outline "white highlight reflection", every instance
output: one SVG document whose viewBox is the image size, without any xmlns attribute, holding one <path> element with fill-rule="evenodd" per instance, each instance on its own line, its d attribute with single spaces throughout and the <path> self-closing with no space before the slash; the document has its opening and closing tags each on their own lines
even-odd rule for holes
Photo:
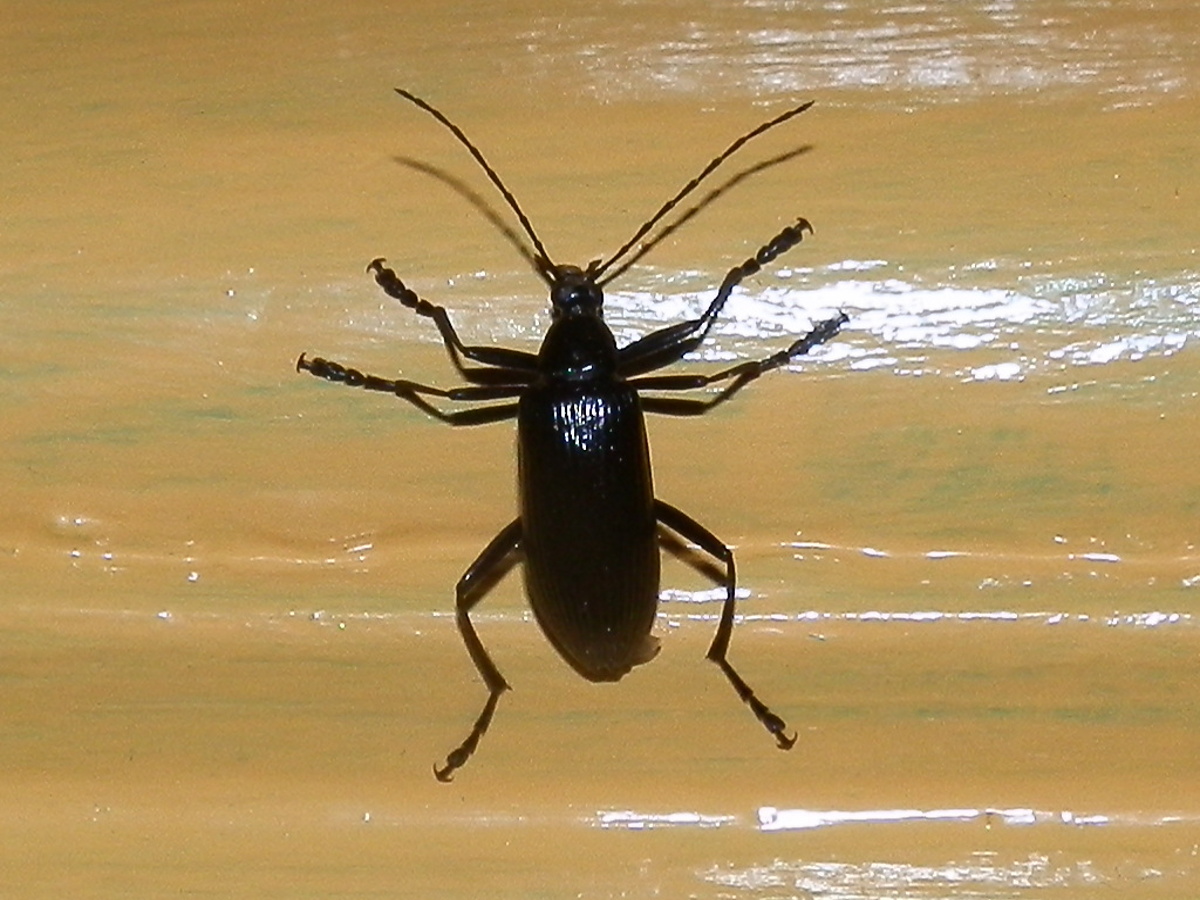
<svg viewBox="0 0 1200 900">
<path fill-rule="evenodd" d="M 885 368 L 907 375 L 950 374 L 966 381 L 1015 381 L 1034 371 L 1052 371 L 1174 355 L 1200 337 L 1200 293 L 1195 272 L 1180 272 L 1170 280 L 1057 277 L 1030 276 L 1019 262 L 989 260 L 915 278 L 904 275 L 902 266 L 879 260 L 844 260 L 819 269 L 779 269 L 763 287 L 744 286 L 733 293 L 709 338 L 695 356 L 713 362 L 761 356 L 764 343 L 794 338 L 841 309 L 851 317 L 840 336 L 794 364 L 801 367 L 838 365 L 858 370 Z M 710 273 L 663 274 L 661 291 L 616 291 L 607 298 L 608 317 L 622 345 L 668 322 L 696 317 L 713 298 Z M 970 352 L 961 363 L 955 363 L 956 350 Z"/>
<path fill-rule="evenodd" d="M 805 830 L 850 824 L 883 824 L 907 822 L 940 821 L 968 822 L 978 820 L 987 825 L 1000 824 L 1011 826 L 1024 826 L 1050 824 L 1063 824 L 1079 826 L 1100 826 L 1120 822 L 1124 824 L 1158 825 L 1168 821 L 1179 821 L 1178 816 L 1143 819 L 1099 814 L 1081 814 L 1071 811 L 1042 811 L 1029 808 L 1010 808 L 889 809 L 849 811 L 835 810 L 783 809 L 767 806 L 757 810 L 759 829 L 764 832 Z"/>
<path fill-rule="evenodd" d="M 824 810 L 763 806 L 756 811 L 757 830 L 761 832 L 801 831 L 845 825 L 888 825 L 925 822 L 978 823 L 988 828 L 995 826 L 1023 827 L 1061 825 L 1077 827 L 1097 827 L 1115 825 L 1135 827 L 1159 827 L 1164 825 L 1197 821 L 1195 817 L 1170 814 L 1083 813 L 1070 810 L 1050 811 L 1024 807 L 977 807 L 920 809 L 912 808 L 855 810 Z M 718 828 L 741 824 L 741 817 L 731 814 L 716 814 L 693 811 L 651 812 L 624 809 L 620 810 L 600 810 L 584 821 L 602 829 L 646 830 L 665 827 Z"/>
<path fill-rule="evenodd" d="M 790 891 L 783 896 L 819 897 L 828 900 L 881 900 L 885 898 L 1005 897 L 1016 896 L 1013 890 L 1107 885 L 1112 876 L 1099 870 L 1090 859 L 1073 860 L 1037 853 L 1005 861 L 995 852 L 981 851 L 970 854 L 967 859 L 931 865 L 900 862 L 784 861 L 741 869 L 714 867 L 704 874 L 709 882 L 763 896 L 779 896 L 778 890 Z M 1151 869 L 1137 874 L 1141 881 L 1162 876 L 1162 871 Z"/>
</svg>

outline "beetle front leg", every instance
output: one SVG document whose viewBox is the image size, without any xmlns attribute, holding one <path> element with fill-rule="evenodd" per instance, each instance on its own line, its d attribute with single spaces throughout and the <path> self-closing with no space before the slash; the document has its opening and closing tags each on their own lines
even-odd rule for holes
<svg viewBox="0 0 1200 900">
<path fill-rule="evenodd" d="M 390 296 L 419 315 L 432 319 L 439 331 L 446 349 L 455 367 L 469 380 L 479 383 L 493 383 L 497 377 L 487 369 L 467 368 L 462 361 L 463 357 L 487 366 L 532 373 L 537 371 L 537 358 L 535 354 L 504 348 L 464 344 L 454 328 L 445 308 L 431 303 L 420 297 L 402 281 L 392 269 L 384 265 L 385 258 L 377 258 L 368 263 L 367 270 L 373 273 L 376 283 Z"/>
<path fill-rule="evenodd" d="M 621 349 L 620 354 L 620 369 L 622 376 L 631 377 L 658 369 L 677 361 L 700 345 L 737 285 L 801 242 L 806 231 L 811 234 L 813 230 L 811 225 L 805 218 L 799 218 L 794 224 L 785 228 L 751 257 L 729 271 L 723 280 L 713 301 L 700 317 L 653 332 Z"/>
<path fill-rule="evenodd" d="M 702 525 L 675 507 L 656 499 L 655 504 L 656 516 L 659 522 L 700 547 L 725 566 L 726 574 L 725 583 L 726 595 L 717 632 L 705 657 L 720 668 L 742 701 L 748 705 L 758 720 L 774 737 L 780 749 L 792 749 L 797 735 L 787 735 L 787 724 L 759 699 L 737 672 L 727 658 L 735 616 L 736 571 L 732 550 Z"/>
<path fill-rule="evenodd" d="M 442 782 L 451 782 L 454 772 L 465 764 L 475 752 L 479 742 L 489 727 L 501 694 L 511 689 L 483 646 L 469 618 L 470 611 L 484 596 L 487 588 L 504 569 L 505 560 L 520 547 L 522 532 L 521 519 L 516 519 L 494 537 L 460 579 L 456 588 L 456 623 L 471 658 L 489 691 L 489 695 L 484 707 L 466 739 L 448 755 L 444 767 L 434 767 L 435 777 Z"/>
</svg>

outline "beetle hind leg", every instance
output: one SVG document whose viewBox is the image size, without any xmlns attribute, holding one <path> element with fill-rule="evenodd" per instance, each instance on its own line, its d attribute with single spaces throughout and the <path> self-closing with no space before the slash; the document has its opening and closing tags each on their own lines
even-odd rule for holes
<svg viewBox="0 0 1200 900">
<path fill-rule="evenodd" d="M 735 572 L 732 552 L 725 548 L 727 555 L 727 592 L 718 629 L 706 657 L 720 668 L 742 701 L 748 705 L 758 720 L 775 739 L 779 749 L 790 750 L 794 745 L 798 736 L 787 734 L 788 725 L 755 695 L 752 689 L 737 672 L 727 658 L 734 620 L 735 608 Z"/>
<path fill-rule="evenodd" d="M 661 523 L 698 546 L 725 566 L 726 574 L 724 582 L 726 594 L 718 629 L 705 657 L 718 666 L 742 701 L 747 704 L 757 719 L 775 739 L 779 749 L 790 750 L 798 739 L 795 734 L 789 735 L 787 724 L 755 695 L 753 690 L 737 672 L 727 658 L 735 614 L 736 572 L 733 554 L 729 547 L 699 523 L 678 509 L 656 499 L 656 516 Z"/>
<path fill-rule="evenodd" d="M 450 782 L 455 771 L 463 766 L 470 759 L 490 725 L 500 697 L 510 687 L 483 646 L 469 618 L 469 612 L 481 599 L 494 581 L 507 570 L 506 561 L 519 548 L 522 534 L 521 519 L 516 519 L 497 534 L 462 576 L 457 585 L 456 622 L 471 659 L 489 690 L 489 697 L 466 739 L 448 755 L 444 766 L 433 768 L 435 778 L 444 783 Z"/>
</svg>

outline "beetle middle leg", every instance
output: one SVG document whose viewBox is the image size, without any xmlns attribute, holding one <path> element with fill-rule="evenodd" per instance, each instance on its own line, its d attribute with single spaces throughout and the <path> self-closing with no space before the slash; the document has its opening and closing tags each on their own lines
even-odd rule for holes
<svg viewBox="0 0 1200 900">
<path fill-rule="evenodd" d="M 463 426 L 486 424 L 513 418 L 517 412 L 517 403 L 507 403 L 448 412 L 440 409 L 425 399 L 426 395 L 466 402 L 501 399 L 517 396 L 524 388 L 521 384 L 470 385 L 447 389 L 401 379 L 393 380 L 364 373 L 356 369 L 320 357 L 308 358 L 306 354 L 301 354 L 296 363 L 296 371 L 304 371 L 328 381 L 362 389 L 392 394 L 410 403 L 429 415 L 452 425 Z"/>
<path fill-rule="evenodd" d="M 646 397 L 642 399 L 644 409 L 648 412 L 680 416 L 699 415 L 724 402 L 750 382 L 767 372 L 786 364 L 796 357 L 806 354 L 813 348 L 833 338 L 848 320 L 846 313 L 840 312 L 837 316 L 819 323 L 813 330 L 786 348 L 763 359 L 744 362 L 713 374 L 678 374 L 650 375 L 633 379 L 629 382 L 639 391 L 695 390 L 725 381 L 731 382 L 709 399 L 658 397 Z"/>
<path fill-rule="evenodd" d="M 726 595 L 717 632 L 706 656 L 720 668 L 738 695 L 750 708 L 759 721 L 774 737 L 780 749 L 791 749 L 797 739 L 795 735 L 787 735 L 787 724 L 759 699 L 751 688 L 739 675 L 727 658 L 735 616 L 736 569 L 732 550 L 701 524 L 675 507 L 656 499 L 655 504 L 656 517 L 659 522 L 700 547 L 724 565 Z"/>
<path fill-rule="evenodd" d="M 469 617 L 470 610 L 482 599 L 495 576 L 504 571 L 504 562 L 520 547 L 522 536 L 522 521 L 518 518 L 501 530 L 484 549 L 461 577 L 456 587 L 456 622 L 471 659 L 490 692 L 484 707 L 466 739 L 448 755 L 444 767 L 434 767 L 434 774 L 439 781 L 451 782 L 454 771 L 464 765 L 474 753 L 479 742 L 489 727 L 501 694 L 511 689 L 481 642 Z"/>
</svg>

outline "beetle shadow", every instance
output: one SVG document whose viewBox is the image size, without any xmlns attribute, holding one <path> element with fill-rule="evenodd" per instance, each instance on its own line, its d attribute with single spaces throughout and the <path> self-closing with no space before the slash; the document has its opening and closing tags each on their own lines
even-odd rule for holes
<svg viewBox="0 0 1200 900">
<path fill-rule="evenodd" d="M 518 232 L 507 223 L 487 200 L 466 183 L 446 170 L 432 164 L 408 156 L 397 156 L 392 159 L 401 165 L 440 181 L 462 197 L 484 217 L 520 254 L 537 272 L 541 271 L 536 258 Z"/>
<path fill-rule="evenodd" d="M 813 150 L 814 145 L 806 144 L 742 169 L 713 189 L 667 224 L 651 238 L 642 242 L 632 256 L 604 278 L 605 283 L 610 282 L 634 265 L 661 242 L 734 187 L 749 178 Z M 536 258 L 519 233 L 505 221 L 488 200 L 457 176 L 438 166 L 415 158 L 401 155 L 393 157 L 394 162 L 441 182 L 463 198 L 493 226 L 537 272 L 541 271 Z"/>
</svg>

